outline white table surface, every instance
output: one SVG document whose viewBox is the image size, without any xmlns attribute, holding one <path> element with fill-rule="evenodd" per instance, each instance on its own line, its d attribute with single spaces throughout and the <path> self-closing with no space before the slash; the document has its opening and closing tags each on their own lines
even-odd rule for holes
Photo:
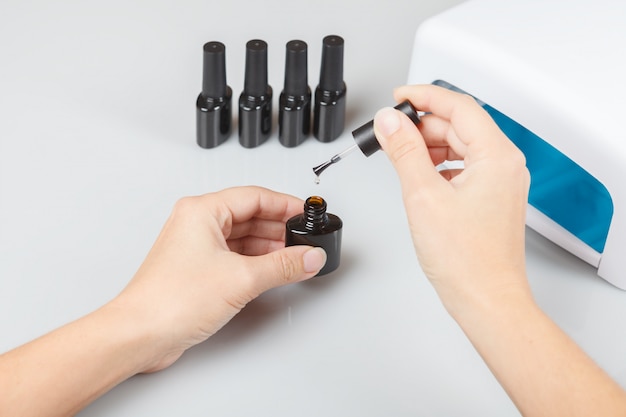
<svg viewBox="0 0 626 417">
<path fill-rule="evenodd" d="M 343 263 L 334 274 L 312 281 L 272 290 L 255 301 L 213 338 L 187 352 L 177 363 L 163 372 L 135 377 L 117 387 L 83 411 L 80 416 L 450 416 L 518 415 L 517 411 L 453 320 L 448 317 L 415 260 L 394 170 L 381 152 L 368 159 L 356 153 L 326 172 L 317 186 L 310 168 L 352 144 L 350 131 L 371 118 L 379 107 L 392 104 L 391 88 L 405 83 L 414 31 L 422 20 L 460 1 L 368 1 L 268 2 L 162 1 L 57 2 L 4 0 L 0 10 L 0 351 L 8 350 L 95 309 L 116 295 L 136 272 L 177 198 L 252 183 L 301 196 L 320 194 L 328 201 L 329 210 L 344 219 Z M 282 88 L 285 42 L 298 38 L 309 43 L 309 83 L 313 89 L 318 81 L 321 39 L 333 33 L 345 37 L 345 79 L 348 86 L 347 128 L 337 141 L 324 145 L 311 138 L 292 150 L 278 144 L 276 124 L 271 139 L 257 149 L 242 149 L 235 132 L 225 144 L 207 151 L 195 144 L 195 100 L 201 86 L 202 44 L 215 39 L 226 44 L 228 82 L 237 98 L 243 85 L 245 41 L 259 37 L 269 43 L 269 80 L 274 89 L 274 105 Z M 605 369 L 626 387 L 626 325 L 626 294 L 597 277 L 593 268 L 528 230 L 527 249 L 530 280 L 538 303 Z"/>
</svg>

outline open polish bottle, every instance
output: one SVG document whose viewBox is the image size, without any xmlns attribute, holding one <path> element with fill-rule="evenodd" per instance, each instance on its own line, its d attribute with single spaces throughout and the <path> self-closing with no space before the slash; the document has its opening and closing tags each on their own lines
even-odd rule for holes
<svg viewBox="0 0 626 417">
<path fill-rule="evenodd" d="M 285 246 L 306 245 L 324 248 L 327 255 L 327 260 L 325 265 L 316 276 L 325 275 L 337 269 L 340 263 L 342 230 L 343 222 L 338 216 L 327 212 L 327 203 L 322 197 L 316 196 L 311 196 L 305 201 L 303 213 L 290 218 L 286 223 Z"/>
</svg>

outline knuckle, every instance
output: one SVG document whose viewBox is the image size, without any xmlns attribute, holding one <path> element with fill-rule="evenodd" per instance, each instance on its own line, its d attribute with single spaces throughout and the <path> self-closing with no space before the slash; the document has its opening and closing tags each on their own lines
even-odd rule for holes
<svg viewBox="0 0 626 417">
<path fill-rule="evenodd" d="M 402 139 L 395 142 L 391 147 L 389 155 L 392 161 L 399 162 L 407 157 L 417 151 L 417 145 L 415 141 L 411 140 Z"/>
<path fill-rule="evenodd" d="M 256 290 L 258 282 L 257 276 L 259 271 L 251 266 L 248 266 L 240 269 L 236 275 L 238 277 L 237 281 L 239 286 L 242 288 L 244 293 L 247 294 L 253 293 L 256 296 Z"/>
<path fill-rule="evenodd" d="M 431 192 L 413 191 L 415 192 L 407 192 L 403 193 L 403 200 L 408 211 L 410 212 L 414 212 L 417 210 L 434 208 L 440 205 L 440 198 L 439 198 Z"/>
<path fill-rule="evenodd" d="M 461 100 L 463 100 L 466 104 L 477 105 L 475 98 L 469 94 L 465 93 L 462 93 L 461 96 Z"/>
<path fill-rule="evenodd" d="M 505 162 L 504 166 L 509 173 L 515 176 L 524 175 L 527 170 L 526 162 L 526 158 L 523 152 L 513 145 L 511 144 L 513 150 L 506 159 L 501 162 Z"/>
<path fill-rule="evenodd" d="M 279 271 L 280 276 L 279 277 L 282 281 L 289 282 L 292 280 L 297 273 L 299 268 L 296 264 L 296 262 L 285 254 L 280 252 L 276 252 L 274 259 L 276 263 L 276 270 Z"/>
<path fill-rule="evenodd" d="M 518 149 L 514 157 L 513 158 L 513 162 L 515 166 L 519 169 L 526 169 L 526 158 L 524 154 L 521 150 Z"/>
<path fill-rule="evenodd" d="M 195 197 L 181 197 L 175 204 L 173 209 L 173 213 L 176 214 L 183 214 L 187 213 L 191 210 L 192 210 L 195 205 L 196 201 L 195 202 Z"/>
</svg>

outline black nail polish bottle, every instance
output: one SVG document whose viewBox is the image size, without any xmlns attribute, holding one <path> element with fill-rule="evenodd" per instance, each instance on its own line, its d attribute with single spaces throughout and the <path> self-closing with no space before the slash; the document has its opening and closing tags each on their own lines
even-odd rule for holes
<svg viewBox="0 0 626 417">
<path fill-rule="evenodd" d="M 318 247 L 322 247 L 325 251 L 327 255 L 327 260 L 325 265 L 316 276 L 324 275 L 337 269 L 340 263 L 342 228 L 343 224 L 341 219 L 337 216 L 326 212 L 327 208 L 327 203 L 322 197 L 316 196 L 311 196 L 305 201 L 304 208 L 304 212 L 289 219 L 286 223 L 285 246 L 306 245 Z"/>
<path fill-rule="evenodd" d="M 246 55 L 244 88 L 239 99 L 239 140 L 242 147 L 253 148 L 262 144 L 269 137 L 271 132 L 272 90 L 268 83 L 267 64 L 267 43 L 262 40 L 252 40 L 246 43 Z"/>
<path fill-rule="evenodd" d="M 314 123 L 313 132 L 315 137 L 322 142 L 329 142 L 335 140 L 343 131 L 345 123 L 346 99 L 346 87 L 343 77 L 343 60 L 344 40 L 340 36 L 330 35 L 323 39 L 321 68 L 320 73 L 320 82 L 315 92 L 314 115 Z"/>
<path fill-rule="evenodd" d="M 196 136 L 198 145 L 204 148 L 213 148 L 224 142 L 230 134 L 231 130 L 232 109 L 231 105 L 232 91 L 226 82 L 225 55 L 225 46 L 219 42 L 208 42 L 203 47 L 203 69 L 202 90 L 197 99 L 196 106 Z"/>
<path fill-rule="evenodd" d="M 310 131 L 311 109 L 311 91 L 308 85 L 307 54 L 307 44 L 300 40 L 292 40 L 286 44 L 285 76 L 284 83 L 284 88 L 279 97 L 279 142 L 286 147 L 294 147 L 300 145 L 306 138 Z"/>
</svg>

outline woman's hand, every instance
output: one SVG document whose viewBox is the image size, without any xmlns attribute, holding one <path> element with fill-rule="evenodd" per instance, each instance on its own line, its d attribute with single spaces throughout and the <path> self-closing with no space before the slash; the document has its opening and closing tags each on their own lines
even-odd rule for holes
<svg viewBox="0 0 626 417">
<path fill-rule="evenodd" d="M 612 380 L 564 333 L 535 304 L 526 278 L 524 252 L 525 212 L 530 179 L 523 155 L 501 131 L 489 116 L 472 98 L 431 85 L 403 87 L 395 91 L 397 101 L 410 100 L 417 109 L 427 112 L 418 128 L 404 115 L 393 109 L 380 110 L 374 121 L 378 139 L 394 165 L 400 178 L 405 206 L 417 255 L 424 271 L 434 286 L 447 309 L 463 330 L 524 416 L 568 416 L 579 415 L 626 416 L 626 393 Z M 447 160 L 462 160 L 465 169 L 438 172 L 435 166 Z"/>
<path fill-rule="evenodd" d="M 131 282 L 115 299 L 93 312 L 37 339 L 0 356 L 0 415 L 39 416 L 61 416 L 74 415 L 89 403 L 116 385 L 137 373 L 160 370 L 170 365 L 188 348 L 206 339 L 218 330 L 249 302 L 264 291 L 277 286 L 312 278 L 324 265 L 327 256 L 322 249 L 305 246 L 284 247 L 285 220 L 303 210 L 303 202 L 297 198 L 256 187 L 240 187 L 196 197 L 184 198 L 178 202 L 149 254 Z"/>
<path fill-rule="evenodd" d="M 138 318 L 138 325 L 152 330 L 159 345 L 155 358 L 144 371 L 155 371 L 171 365 L 187 348 L 203 341 L 216 332 L 249 302 L 270 288 L 311 278 L 323 267 L 327 256 L 322 249 L 305 246 L 284 247 L 285 221 L 303 210 L 303 201 L 297 198 L 258 187 L 238 187 L 196 197 L 188 197 L 179 201 L 143 264 L 127 287 L 112 303 Z"/>
<path fill-rule="evenodd" d="M 427 112 L 417 127 L 398 111 L 390 108 L 381 110 L 375 117 L 375 130 L 381 145 L 394 165 L 400 178 L 406 210 L 417 255 L 424 271 L 438 292 L 447 308 L 453 311 L 466 300 L 498 295 L 510 291 L 529 293 L 525 273 L 524 252 L 525 215 L 529 185 L 529 174 L 525 166 L 525 157 L 500 130 L 490 117 L 471 97 L 452 92 L 434 85 L 402 87 L 394 92 L 397 101 L 410 100 L 417 109 Z M 445 161 L 464 161 L 464 169 L 438 171 L 435 166 Z"/>
</svg>

